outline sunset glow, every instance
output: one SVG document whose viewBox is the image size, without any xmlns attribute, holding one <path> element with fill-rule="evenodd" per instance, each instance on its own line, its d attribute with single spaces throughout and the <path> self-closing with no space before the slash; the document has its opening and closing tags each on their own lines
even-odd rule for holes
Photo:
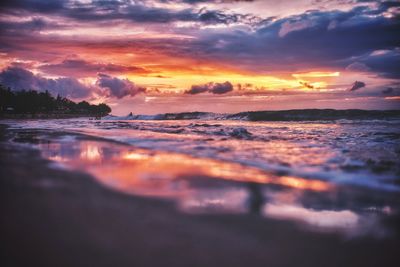
<svg viewBox="0 0 400 267">
<path fill-rule="evenodd" d="M 321 100 L 330 108 L 357 108 L 386 109 L 398 107 L 399 86 L 398 73 L 400 40 L 394 31 L 399 28 L 399 6 L 385 1 L 370 2 L 366 1 L 296 1 L 281 1 L 280 5 L 273 1 L 171 1 L 146 0 L 138 1 L 58 1 L 16 1 L 8 1 L 0 6 L 1 39 L 0 44 L 0 82 L 16 90 L 27 89 L 47 90 L 77 100 L 87 98 L 93 103 L 105 102 L 113 107 L 113 113 L 121 115 L 129 112 L 149 114 L 169 111 L 165 103 L 176 103 L 175 111 L 202 111 L 227 112 L 247 110 L 250 105 L 254 109 L 322 108 Z M 362 81 L 365 86 L 352 90 L 355 81 Z M 344 98 L 354 98 L 352 105 L 340 103 Z M 268 101 L 260 102 L 254 96 L 269 96 Z M 370 97 L 368 102 L 356 101 L 360 97 Z M 157 96 L 149 105 L 145 98 Z M 217 86 L 219 90 L 212 90 L 209 86 Z M 373 42 L 368 36 L 375 35 Z M 234 102 L 230 96 L 237 96 Z"/>
<path fill-rule="evenodd" d="M 399 267 L 400 237 L 400 0 L 1 0 L 0 5 L 0 171 L 2 266 L 174 266 L 241 267 L 288 266 Z"/>
</svg>

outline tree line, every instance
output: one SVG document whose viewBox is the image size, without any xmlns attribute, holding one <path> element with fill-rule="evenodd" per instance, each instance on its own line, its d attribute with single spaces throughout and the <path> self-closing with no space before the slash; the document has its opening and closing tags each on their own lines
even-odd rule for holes
<svg viewBox="0 0 400 267">
<path fill-rule="evenodd" d="M 2 85 L 0 85 L 0 113 L 23 114 L 37 114 L 41 113 L 46 114 L 67 114 L 104 116 L 111 112 L 111 108 L 107 105 L 103 103 L 96 105 L 90 104 L 86 101 L 82 101 L 77 103 L 59 95 L 57 97 L 53 97 L 47 90 L 44 92 L 40 92 L 33 90 L 11 91 L 11 88 L 6 88 Z"/>
</svg>

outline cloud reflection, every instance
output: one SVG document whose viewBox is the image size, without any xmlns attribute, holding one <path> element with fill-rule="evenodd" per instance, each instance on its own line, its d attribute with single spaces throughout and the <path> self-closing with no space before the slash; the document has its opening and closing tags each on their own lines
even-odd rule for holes
<svg viewBox="0 0 400 267">
<path fill-rule="evenodd" d="M 323 228 L 329 228 L 348 229 L 357 227 L 359 222 L 360 218 L 357 214 L 349 210 L 331 211 L 333 210 L 318 210 L 308 209 L 298 205 L 280 204 L 267 204 L 264 208 L 264 215 L 268 217 L 293 220 L 300 221 L 316 227 Z"/>
<path fill-rule="evenodd" d="M 281 220 L 293 220 L 309 226 L 314 230 L 341 231 L 348 233 L 361 233 L 366 225 L 378 229 L 376 218 L 365 213 L 371 213 L 369 203 L 360 202 L 360 192 L 341 191 L 341 188 L 325 181 L 285 175 L 264 171 L 258 168 L 220 160 L 190 156 L 184 154 L 143 149 L 106 141 L 68 138 L 62 138 L 53 141 L 39 144 L 43 156 L 65 167 L 90 173 L 101 183 L 116 190 L 130 194 L 160 198 L 166 198 L 175 200 L 179 209 L 189 213 L 227 213 L 242 214 L 249 213 Z"/>
</svg>

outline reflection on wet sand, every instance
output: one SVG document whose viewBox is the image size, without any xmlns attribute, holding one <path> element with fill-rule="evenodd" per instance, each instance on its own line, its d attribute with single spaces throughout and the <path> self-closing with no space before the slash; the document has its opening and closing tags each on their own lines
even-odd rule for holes
<svg viewBox="0 0 400 267">
<path fill-rule="evenodd" d="M 87 144 L 84 149 L 81 150 L 80 157 L 78 158 L 83 159 L 89 161 L 100 160 L 102 156 L 100 151 L 99 146 L 91 144 Z"/>
<path fill-rule="evenodd" d="M 289 176 L 281 176 L 261 170 L 256 168 L 233 163 L 204 158 L 198 158 L 176 153 L 157 152 L 141 149 L 133 149 L 128 146 L 124 146 L 111 143 L 94 141 L 77 141 L 73 143 L 65 142 L 40 145 L 44 156 L 70 167 L 87 170 L 103 183 L 122 191 L 138 194 L 161 196 L 183 194 L 182 187 L 188 188 L 187 182 L 192 182 L 197 179 L 208 180 L 216 178 L 233 182 L 251 182 L 253 186 L 249 186 L 251 192 L 255 192 L 253 188 L 255 183 L 281 185 L 287 187 L 319 191 L 325 191 L 330 189 L 334 186 L 322 181 Z"/>
<path fill-rule="evenodd" d="M 264 208 L 264 212 L 266 216 L 271 217 L 283 219 L 290 219 L 302 221 L 313 226 L 324 228 L 337 228 L 350 229 L 355 228 L 358 224 L 360 217 L 354 212 L 347 210 L 336 211 L 326 210 L 321 210 L 321 211 L 310 209 L 305 208 L 296 204 L 292 205 L 288 204 L 267 204 Z"/>
<path fill-rule="evenodd" d="M 231 162 L 226 162 L 208 158 L 201 158 L 175 153 L 147 150 L 105 141 L 84 140 L 67 138 L 62 138 L 50 143 L 42 143 L 40 148 L 44 156 L 66 167 L 86 171 L 90 173 L 103 184 L 120 191 L 133 194 L 155 197 L 165 197 L 175 199 L 179 208 L 183 211 L 191 213 L 250 213 L 278 219 L 293 220 L 319 228 L 351 231 L 361 227 L 360 221 L 370 218 L 359 213 L 359 210 L 353 210 L 345 205 L 337 206 L 330 204 L 325 206 L 321 204 L 340 193 L 338 187 L 325 181 L 270 173 L 259 169 Z M 309 207 L 304 206 L 303 200 L 314 199 L 306 201 Z"/>
</svg>

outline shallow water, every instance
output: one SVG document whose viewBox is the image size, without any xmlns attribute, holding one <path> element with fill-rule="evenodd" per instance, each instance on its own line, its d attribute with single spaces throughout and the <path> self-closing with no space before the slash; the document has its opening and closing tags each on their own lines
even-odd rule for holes
<svg viewBox="0 0 400 267">
<path fill-rule="evenodd" d="M 82 170 L 90 173 L 102 183 L 114 189 L 132 194 L 173 199 L 181 211 L 192 213 L 251 213 L 273 218 L 295 221 L 307 229 L 322 231 L 339 231 L 353 236 L 367 234 L 383 237 L 390 234 L 390 230 L 381 222 L 398 213 L 400 188 L 400 146 L 399 121 L 376 120 L 372 121 L 258 122 L 218 120 L 207 121 L 195 120 L 163 121 L 96 121 L 84 119 L 29 121 L 7 122 L 17 132 L 14 141 L 35 143 L 45 157 L 53 161 L 53 166 Z M 44 131 L 27 131 L 29 129 L 39 129 Z M 106 138 L 106 140 L 87 136 Z"/>
</svg>

